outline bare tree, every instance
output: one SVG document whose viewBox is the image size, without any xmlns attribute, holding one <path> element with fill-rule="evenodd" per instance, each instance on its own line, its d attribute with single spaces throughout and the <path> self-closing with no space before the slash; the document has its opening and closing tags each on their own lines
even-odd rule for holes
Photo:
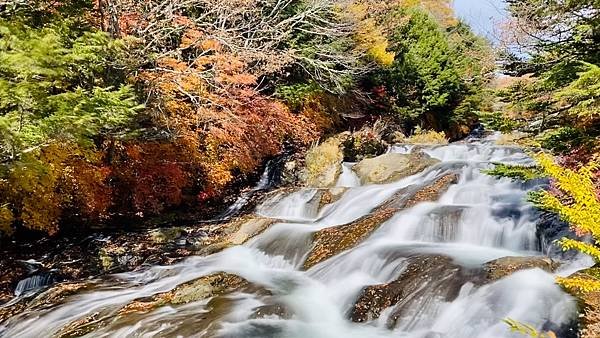
<svg viewBox="0 0 600 338">
<path fill-rule="evenodd" d="M 363 53 L 352 48 L 352 39 L 357 23 L 353 18 L 340 16 L 340 7 L 347 5 L 343 1 L 325 0 L 167 0 L 133 1 L 123 2 L 119 7 L 121 17 L 135 12 L 136 23 L 135 28 L 132 33 L 143 40 L 145 54 L 157 53 L 161 56 L 180 57 L 188 49 L 207 40 L 215 40 L 228 52 L 232 53 L 248 66 L 248 71 L 258 77 L 279 73 L 291 66 L 297 66 L 302 69 L 318 83 L 322 84 L 326 89 L 337 92 L 344 91 L 344 82 L 348 77 L 367 72 L 369 65 L 364 62 Z M 196 37 L 197 41 L 190 41 L 182 46 L 178 41 L 190 30 L 201 32 Z M 199 57 L 204 55 L 193 55 Z"/>
</svg>

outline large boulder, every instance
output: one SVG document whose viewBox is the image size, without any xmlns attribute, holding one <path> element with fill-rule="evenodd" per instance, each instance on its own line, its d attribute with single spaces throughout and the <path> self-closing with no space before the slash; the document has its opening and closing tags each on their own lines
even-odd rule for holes
<svg viewBox="0 0 600 338">
<path fill-rule="evenodd" d="M 366 159 L 353 166 L 353 169 L 357 174 L 360 179 L 362 184 L 381 184 L 393 182 L 420 172 L 429 167 L 440 162 L 421 152 L 405 154 L 390 153 L 373 158 Z"/>
<path fill-rule="evenodd" d="M 490 282 L 498 280 L 508 276 L 518 271 L 538 268 L 548 272 L 553 272 L 558 268 L 559 264 L 548 257 L 540 256 L 533 256 L 529 257 L 504 257 L 489 262 L 484 265 L 484 270 L 487 272 L 486 281 Z"/>
<path fill-rule="evenodd" d="M 444 301 L 452 301 L 458 296 L 460 289 L 469 277 L 464 273 L 463 268 L 453 263 L 451 258 L 439 255 L 419 255 L 408 258 L 408 265 L 397 279 L 389 283 L 370 286 L 363 289 L 350 313 L 350 319 L 354 322 L 367 322 L 379 318 L 384 310 L 393 307 L 386 324 L 390 328 L 395 327 L 398 320 L 411 308 L 427 304 L 434 299 L 440 299 Z"/>
<path fill-rule="evenodd" d="M 380 225 L 392 217 L 396 213 L 405 208 L 411 207 L 423 201 L 435 201 L 453 184 L 457 182 L 458 178 L 456 174 L 448 174 L 437 179 L 432 184 L 420 189 L 412 187 L 409 187 L 398 192 L 382 205 L 377 208 L 370 214 L 348 224 L 323 229 L 315 233 L 313 237 L 314 243 L 313 249 L 310 251 L 304 264 L 304 268 L 308 269 L 317 264 L 339 253 L 355 246 L 369 236 Z"/>
</svg>

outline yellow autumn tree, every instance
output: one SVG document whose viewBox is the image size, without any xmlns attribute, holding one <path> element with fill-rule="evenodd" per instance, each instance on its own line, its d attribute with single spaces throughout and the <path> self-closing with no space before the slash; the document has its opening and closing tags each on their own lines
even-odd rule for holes
<svg viewBox="0 0 600 338">
<path fill-rule="evenodd" d="M 576 250 L 591 256 L 596 262 L 600 262 L 600 205 L 593 179 L 595 173 L 600 167 L 600 161 L 594 160 L 577 170 L 568 169 L 556 164 L 551 156 L 546 154 L 541 154 L 536 156 L 537 161 L 542 168 L 554 181 L 555 186 L 560 190 L 559 194 L 546 191 L 541 193 L 535 201 L 541 208 L 555 212 L 560 215 L 562 219 L 569 223 L 574 231 L 582 235 L 587 234 L 592 235 L 593 243 L 587 243 L 573 239 L 563 238 L 558 242 L 564 250 Z M 559 278 L 558 283 L 569 289 L 575 289 L 585 292 L 600 290 L 600 281 L 584 278 Z"/>
<path fill-rule="evenodd" d="M 384 66 L 388 66 L 392 64 L 396 54 L 388 50 L 389 44 L 383 30 L 372 13 L 377 13 L 373 6 L 376 4 L 370 4 L 366 2 L 352 2 L 346 9 L 347 14 L 352 19 L 357 21 L 354 39 L 356 43 L 356 48 L 360 51 L 365 53 L 370 59 L 379 64 Z"/>
</svg>

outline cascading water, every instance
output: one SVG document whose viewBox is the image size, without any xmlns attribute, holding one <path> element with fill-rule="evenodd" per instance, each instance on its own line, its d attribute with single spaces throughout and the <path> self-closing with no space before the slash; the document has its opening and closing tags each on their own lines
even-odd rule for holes
<svg viewBox="0 0 600 338">
<path fill-rule="evenodd" d="M 319 209 L 314 200 L 316 188 L 276 195 L 257 208 L 257 214 L 279 220 L 263 233 L 246 243 L 206 257 L 194 257 L 172 266 L 155 266 L 144 271 L 120 274 L 94 282 L 92 287 L 69 297 L 61 304 L 36 309 L 11 318 L 0 326 L 0 337 L 40 337 L 60 335 L 61 329 L 91 316 L 93 329 L 85 332 L 90 337 L 238 337 L 351 338 L 408 337 L 415 338 L 452 337 L 518 337 L 501 320 L 511 318 L 541 329 L 556 329 L 568 324 L 577 312 L 575 302 L 554 283 L 554 276 L 539 269 L 525 270 L 489 283 L 479 283 L 468 276 L 484 263 L 501 257 L 540 255 L 533 209 L 523 201 L 528 190 L 524 185 L 490 177 L 480 172 L 494 162 L 527 164 L 531 161 L 520 149 L 494 146 L 492 141 L 485 141 L 421 148 L 426 154 L 443 161 L 421 173 L 389 184 L 361 186 L 347 165 L 337 186 L 346 187 L 339 200 Z M 313 245 L 313 234 L 322 229 L 350 223 L 368 214 L 396 193 L 415 186 L 426 186 L 439 177 L 449 173 L 459 173 L 459 181 L 436 201 L 419 203 L 396 213 L 359 244 L 305 270 L 303 264 Z M 426 276 L 424 283 L 417 285 L 414 294 L 404 295 L 403 302 L 384 310 L 379 317 L 359 324 L 350 321 L 350 313 L 364 287 L 392 282 L 408 270 L 413 257 L 444 256 L 461 272 L 460 278 L 444 272 L 444 277 Z M 225 272 L 239 276 L 250 282 L 252 286 L 233 293 L 179 305 L 166 305 L 130 316 L 118 315 L 119 309 L 135 300 L 172 290 L 175 286 L 216 272 Z M 409 153 L 413 147 L 393 147 L 390 151 Z M 455 295 L 449 300 L 441 297 L 456 288 Z M 257 309 L 275 309 L 280 311 L 265 311 L 261 316 Z"/>
</svg>

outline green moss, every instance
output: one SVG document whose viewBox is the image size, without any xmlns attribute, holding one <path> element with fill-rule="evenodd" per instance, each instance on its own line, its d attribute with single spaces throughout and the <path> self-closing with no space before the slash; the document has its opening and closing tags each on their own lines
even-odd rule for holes
<svg viewBox="0 0 600 338">
<path fill-rule="evenodd" d="M 488 175 L 497 177 L 502 178 L 510 178 L 515 180 L 526 181 L 545 177 L 544 173 L 536 166 L 530 166 L 532 167 L 513 165 L 501 164 L 497 163 L 493 169 L 485 170 L 483 172 Z"/>
</svg>

